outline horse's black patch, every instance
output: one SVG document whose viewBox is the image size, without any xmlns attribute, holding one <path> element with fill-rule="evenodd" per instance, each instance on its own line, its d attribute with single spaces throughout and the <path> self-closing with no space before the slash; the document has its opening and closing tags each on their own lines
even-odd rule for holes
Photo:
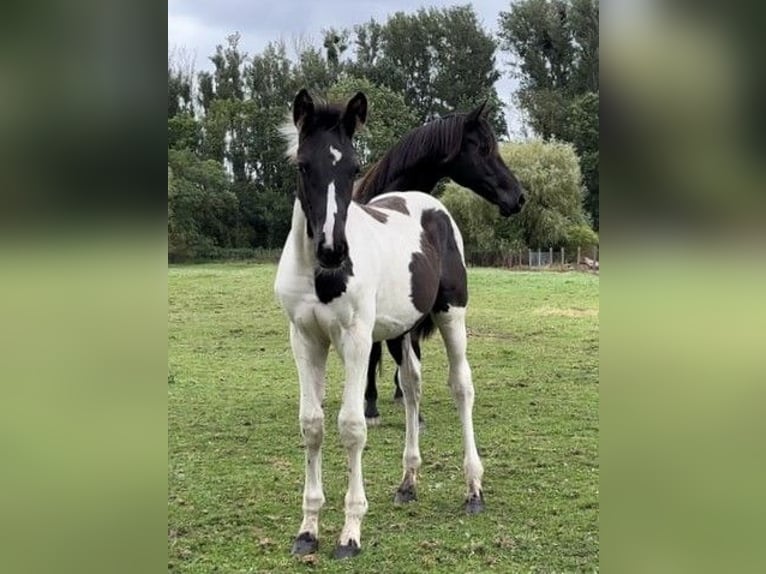
<svg viewBox="0 0 766 574">
<path fill-rule="evenodd" d="M 358 205 L 367 213 L 379 222 L 382 223 L 386 223 L 388 219 L 388 215 L 385 213 L 371 207 L 367 205 Z"/>
<path fill-rule="evenodd" d="M 431 243 L 437 247 L 441 262 L 441 272 L 436 299 L 432 311 L 437 312 L 447 312 L 450 306 L 466 307 L 468 301 L 467 280 L 466 270 L 459 250 L 450 219 L 446 213 L 439 210 L 432 209 L 424 211 L 421 220 L 421 224 Z"/>
<path fill-rule="evenodd" d="M 424 211 L 421 217 L 421 251 L 413 253 L 409 268 L 411 273 L 411 296 L 414 306 L 424 314 L 432 312 L 446 312 L 451 305 L 464 307 L 468 302 L 466 272 L 454 234 L 451 222 L 447 214 L 441 210 L 429 209 Z"/>
<path fill-rule="evenodd" d="M 396 211 L 405 215 L 409 215 L 410 213 L 407 207 L 405 198 L 393 196 L 394 197 L 387 197 L 375 200 L 369 203 L 369 205 L 381 208 L 384 208 Z"/>
<path fill-rule="evenodd" d="M 349 275 L 353 277 L 353 265 L 349 257 L 341 265 L 339 269 L 331 271 L 317 268 L 314 271 L 315 291 L 319 300 L 323 303 L 328 303 L 343 294 L 346 290 Z"/>
<path fill-rule="evenodd" d="M 424 229 L 421 235 L 421 251 L 413 253 L 409 268 L 411 275 L 411 297 L 413 304 L 417 310 L 424 314 L 429 313 L 434 305 L 438 288 L 441 269 L 439 253 L 426 234 Z"/>
</svg>

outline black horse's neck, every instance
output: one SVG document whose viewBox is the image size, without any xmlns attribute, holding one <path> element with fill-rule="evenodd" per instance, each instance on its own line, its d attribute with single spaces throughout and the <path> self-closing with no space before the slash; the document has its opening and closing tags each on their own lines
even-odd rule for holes
<svg viewBox="0 0 766 574">
<path fill-rule="evenodd" d="M 432 165 L 425 166 L 417 165 L 398 174 L 394 174 L 388 181 L 381 182 L 381 192 L 396 191 L 420 191 L 426 193 L 430 193 L 441 179 L 447 176 L 447 171 L 443 165 L 430 163 Z"/>
<path fill-rule="evenodd" d="M 416 190 L 430 194 L 441 179 L 450 175 L 450 170 L 453 165 L 449 160 L 456 157 L 460 150 L 464 127 L 463 116 L 451 115 L 431 122 L 413 130 L 407 134 L 380 159 L 363 177 L 355 193 L 355 199 L 363 204 L 380 194 L 390 191 L 399 191 Z"/>
<path fill-rule="evenodd" d="M 432 158 L 424 158 L 423 160 L 405 168 L 391 169 L 389 165 L 381 166 L 373 166 L 372 171 L 363 182 L 364 191 L 356 196 L 357 200 L 364 203 L 383 193 L 394 191 L 420 191 L 426 193 L 431 193 L 439 181 L 449 175 L 448 165 L 439 160 Z"/>
</svg>

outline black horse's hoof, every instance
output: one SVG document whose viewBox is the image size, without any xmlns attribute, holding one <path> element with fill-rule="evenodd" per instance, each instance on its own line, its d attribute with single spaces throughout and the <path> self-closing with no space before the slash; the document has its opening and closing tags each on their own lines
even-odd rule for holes
<svg viewBox="0 0 766 574">
<path fill-rule="evenodd" d="M 365 417 L 367 420 L 376 418 L 380 416 L 380 414 L 377 408 L 376 401 L 368 400 L 370 401 L 366 401 L 365 410 Z"/>
<path fill-rule="evenodd" d="M 308 532 L 304 532 L 297 536 L 292 547 L 291 553 L 298 556 L 302 556 L 315 553 L 318 551 L 318 542 L 317 538 Z"/>
<path fill-rule="evenodd" d="M 334 559 L 342 559 L 354 557 L 360 553 L 361 549 L 358 544 L 355 540 L 351 539 L 348 544 L 344 545 L 337 545 L 334 550 L 333 555 Z"/>
<path fill-rule="evenodd" d="M 397 504 L 406 504 L 417 500 L 416 490 L 414 485 L 409 485 L 405 487 L 400 486 L 395 495 L 394 502 Z"/>
<path fill-rule="evenodd" d="M 465 502 L 464 507 L 466 514 L 476 514 L 481 513 L 484 509 L 484 505 L 483 494 L 481 491 L 477 494 L 472 494 Z"/>
<path fill-rule="evenodd" d="M 371 417 L 365 415 L 366 421 L 366 425 L 369 427 L 380 426 L 382 421 L 380 416 L 378 415 Z"/>
</svg>

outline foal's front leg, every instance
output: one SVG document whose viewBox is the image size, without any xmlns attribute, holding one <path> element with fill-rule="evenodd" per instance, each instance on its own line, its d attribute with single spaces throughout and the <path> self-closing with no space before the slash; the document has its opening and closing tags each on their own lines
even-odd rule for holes
<svg viewBox="0 0 766 574">
<path fill-rule="evenodd" d="M 372 340 L 372 326 L 357 322 L 352 328 L 341 332 L 335 344 L 344 364 L 346 376 L 343 393 L 342 404 L 338 418 L 338 422 L 341 441 L 348 453 L 349 475 L 348 489 L 345 498 L 345 523 L 340 536 L 339 543 L 334 552 L 335 558 L 344 558 L 358 555 L 361 547 L 361 524 L 368 507 L 362 475 L 362 454 L 366 441 L 366 423 L 364 413 L 364 395 L 368 362 Z"/>
<path fill-rule="evenodd" d="M 299 414 L 300 426 L 306 449 L 305 460 L 305 479 L 303 499 L 303 520 L 292 548 L 292 554 L 302 555 L 314 553 L 318 548 L 318 532 L 319 512 L 325 501 L 322 485 L 322 464 L 321 447 L 324 430 L 323 426 L 324 416 L 322 403 L 324 386 L 324 381 L 329 341 L 310 336 L 291 323 L 290 328 L 290 340 L 299 376 L 300 390 L 300 403 Z"/>
</svg>

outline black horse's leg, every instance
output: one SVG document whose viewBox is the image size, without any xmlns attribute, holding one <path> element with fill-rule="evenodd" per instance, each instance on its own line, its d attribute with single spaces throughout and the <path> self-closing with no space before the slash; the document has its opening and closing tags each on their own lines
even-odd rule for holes
<svg viewBox="0 0 766 574">
<path fill-rule="evenodd" d="M 367 377 L 367 384 L 365 392 L 366 407 L 365 408 L 365 416 L 368 425 L 372 426 L 380 424 L 380 416 L 377 407 L 377 400 L 378 396 L 376 384 L 376 371 L 381 359 L 382 350 L 382 346 L 380 342 L 373 342 L 370 354 Z"/>
<path fill-rule="evenodd" d="M 399 370 L 398 366 L 394 373 L 393 380 L 395 387 L 394 397 L 394 401 L 400 403 L 403 401 L 403 392 L 402 392 L 399 380 Z"/>
</svg>

